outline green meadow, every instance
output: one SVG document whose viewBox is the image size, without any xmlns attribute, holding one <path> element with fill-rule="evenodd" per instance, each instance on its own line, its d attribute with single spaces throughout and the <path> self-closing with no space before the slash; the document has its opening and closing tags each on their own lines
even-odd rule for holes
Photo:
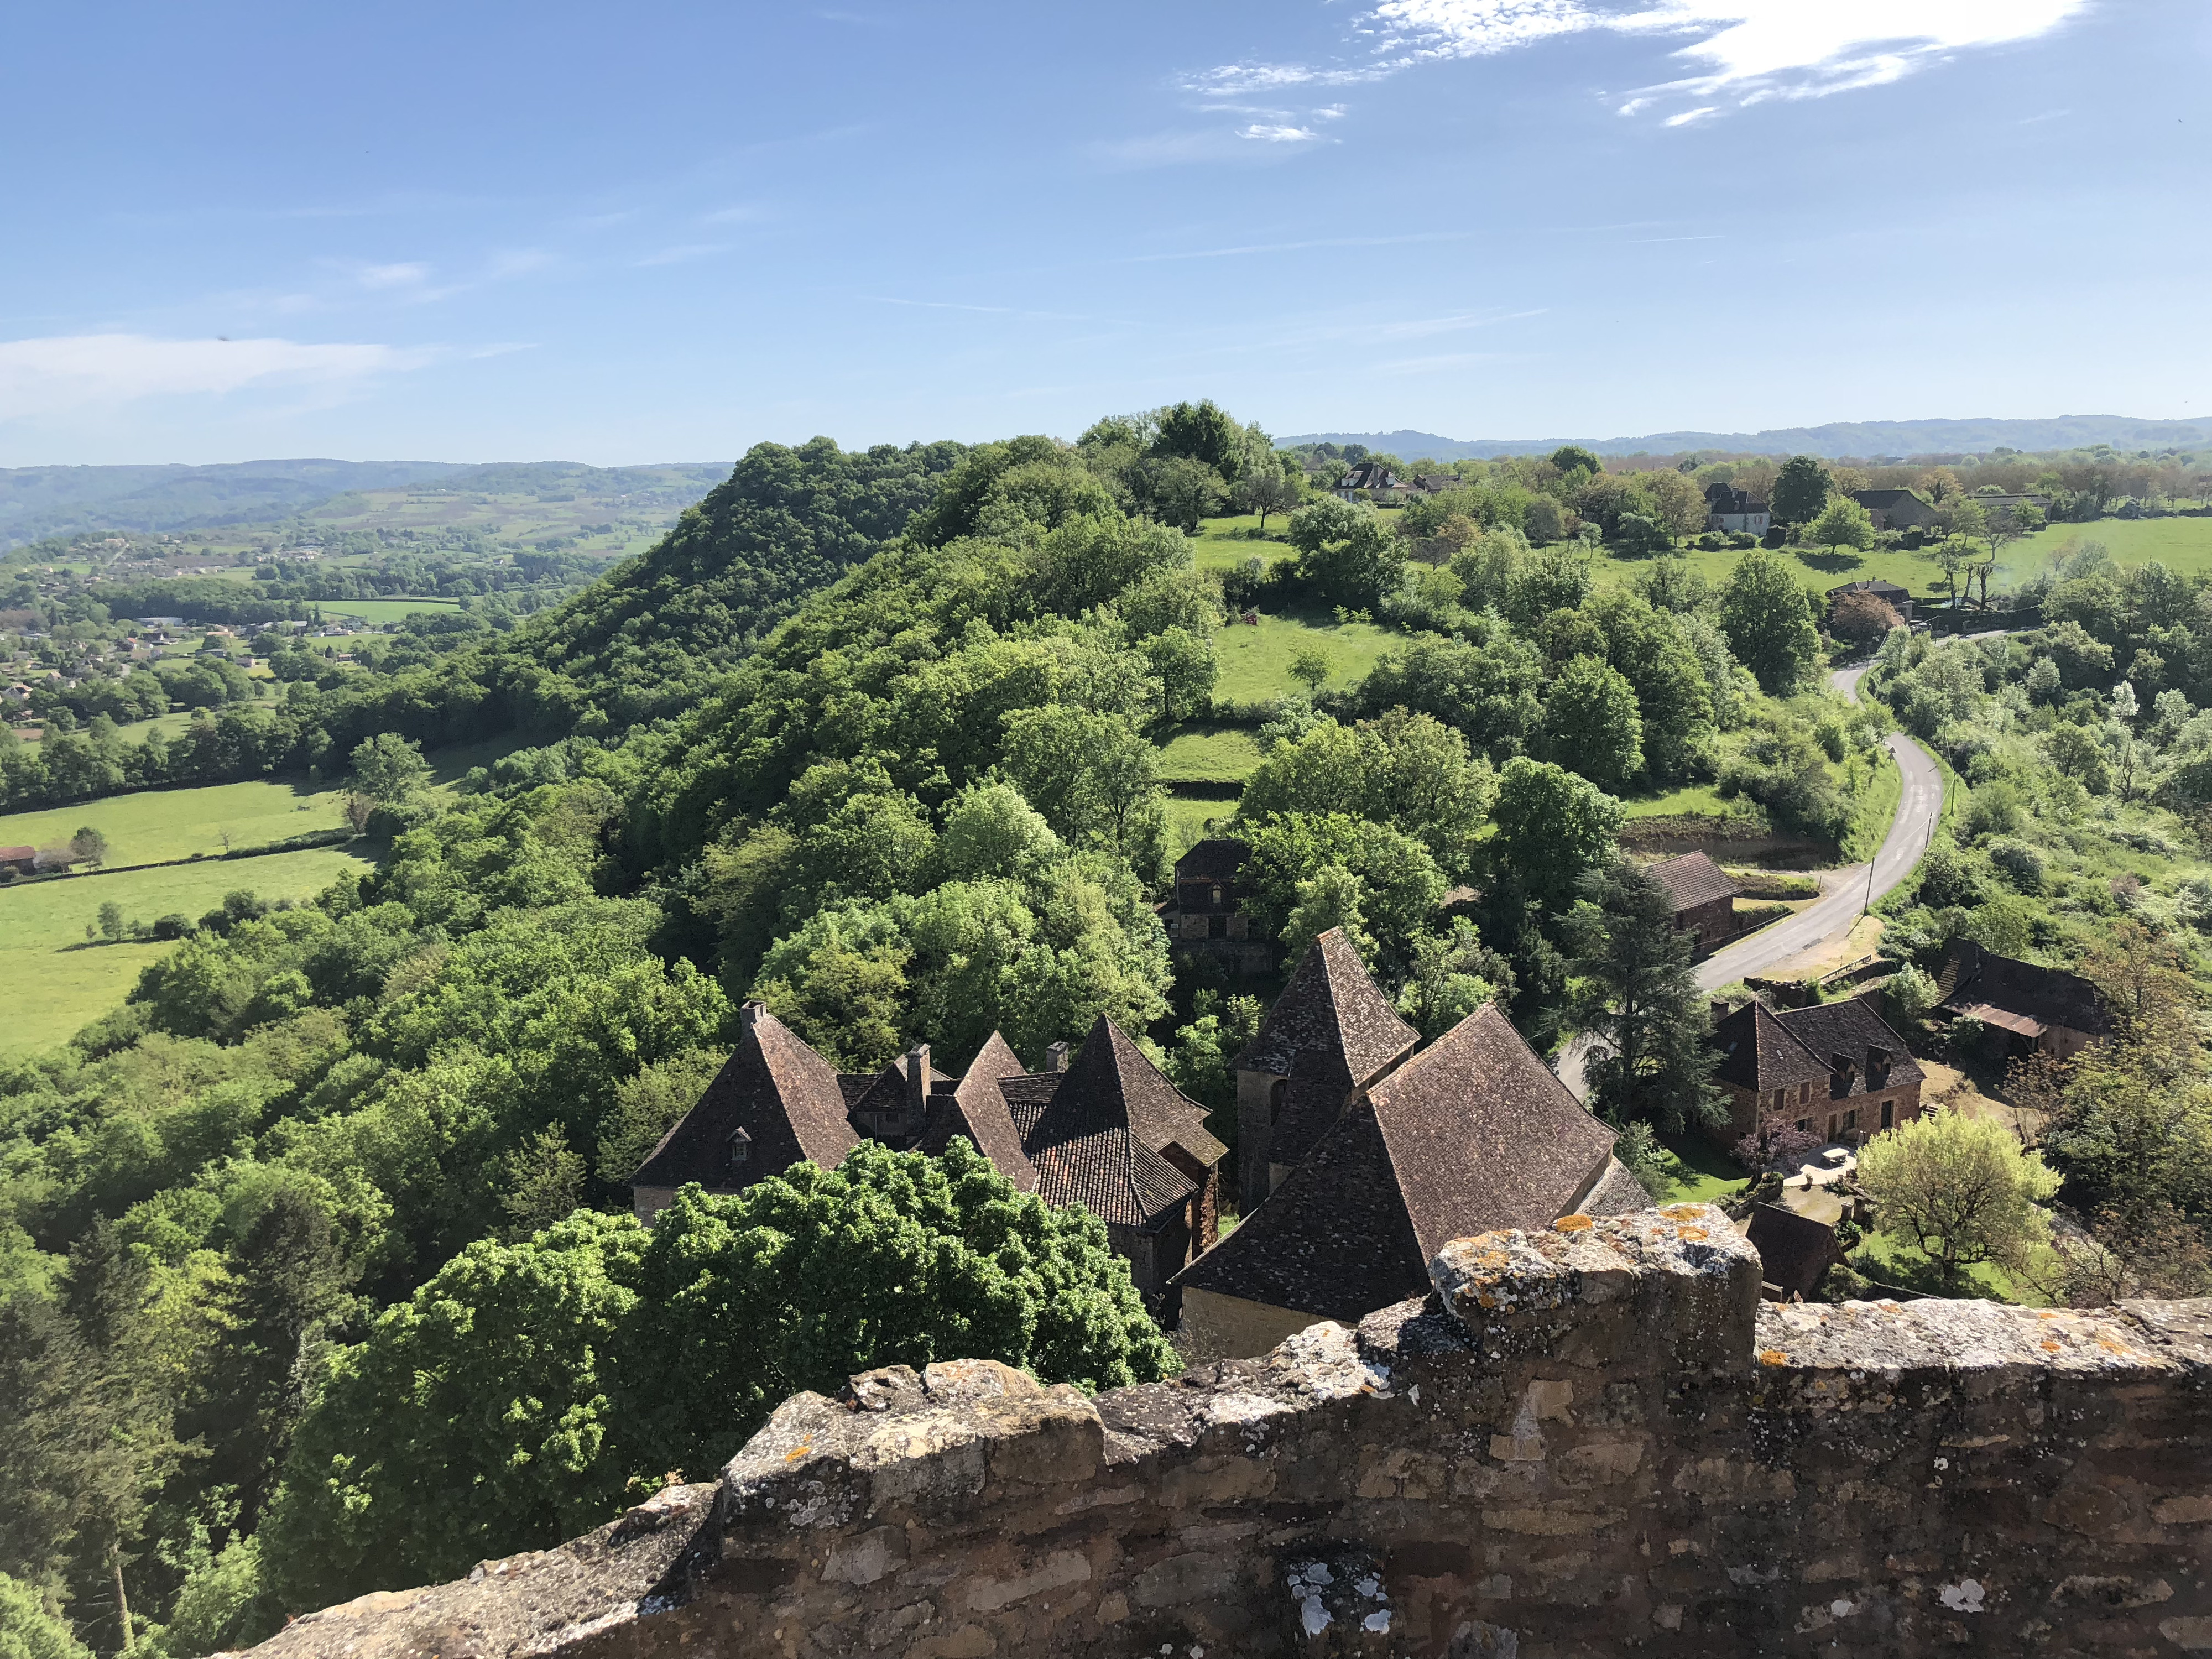
<svg viewBox="0 0 2212 1659">
<path fill-rule="evenodd" d="M 1371 623 L 1339 623 L 1324 617 L 1297 617 L 1262 614 L 1257 625 L 1232 623 L 1215 637 L 1219 671 L 1214 691 L 1217 699 L 1251 702 L 1306 690 L 1289 672 L 1293 656 L 1307 644 L 1317 645 L 1328 659 L 1332 672 L 1322 689 L 1340 690 L 1363 678 L 1385 652 L 1405 637 Z"/>
<path fill-rule="evenodd" d="M 0 816 L 0 845 L 43 846 L 68 840 L 80 826 L 96 829 L 107 838 L 109 865 L 134 865 L 223 853 L 226 832 L 232 849 L 269 845 L 307 833 L 340 828 L 337 792 L 282 782 L 251 781 L 118 795 L 70 806 Z"/>
<path fill-rule="evenodd" d="M 1240 727 L 1200 726 L 1177 728 L 1159 748 L 1159 776 L 1170 785 L 1184 782 L 1209 783 L 1242 782 L 1258 767 L 1262 755 L 1255 733 Z"/>
<path fill-rule="evenodd" d="M 326 617 L 349 617 L 376 624 L 396 623 L 412 614 L 437 611 L 458 611 L 459 600 L 438 598 L 398 598 L 317 601 Z"/>
<path fill-rule="evenodd" d="M 173 942 L 87 943 L 84 931 L 110 899 L 121 905 L 126 919 L 149 922 L 173 913 L 196 918 L 219 905 L 225 893 L 247 888 L 266 900 L 307 899 L 325 889 L 342 873 L 368 867 L 366 860 L 347 850 L 333 848 L 0 886 L 0 972 L 9 988 L 9 1016 L 0 1023 L 0 1056 L 19 1055 L 49 1048 L 119 1006 L 143 967 L 174 947 Z"/>
</svg>

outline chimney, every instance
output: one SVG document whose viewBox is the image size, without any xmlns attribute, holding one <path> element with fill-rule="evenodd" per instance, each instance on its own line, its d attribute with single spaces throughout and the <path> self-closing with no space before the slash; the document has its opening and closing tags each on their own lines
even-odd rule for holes
<svg viewBox="0 0 2212 1659">
<path fill-rule="evenodd" d="M 741 1021 L 744 1030 L 749 1032 L 755 1030 L 762 1018 L 768 1012 L 764 1002 L 757 1000 L 750 1000 L 742 1005 L 740 1012 Z"/>
<path fill-rule="evenodd" d="M 1055 1074 L 1066 1073 L 1069 1065 L 1070 1044 L 1062 1039 L 1051 1044 L 1046 1049 L 1045 1073 Z"/>
<path fill-rule="evenodd" d="M 907 1103 L 910 1109 L 919 1115 L 926 1110 L 930 1083 L 930 1045 L 923 1043 L 915 1046 L 906 1054 L 904 1066 Z"/>
</svg>

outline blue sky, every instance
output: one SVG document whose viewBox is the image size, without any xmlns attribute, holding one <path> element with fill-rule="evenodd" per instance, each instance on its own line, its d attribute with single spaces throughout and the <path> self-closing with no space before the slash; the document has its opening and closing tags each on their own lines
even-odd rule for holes
<svg viewBox="0 0 2212 1659">
<path fill-rule="evenodd" d="M 2210 9 L 2194 0 L 1206 0 L 1082 8 L 842 0 L 819 6 L 407 4 L 372 6 L 95 4 L 16 9 L 0 71 L 9 185 L 0 281 L 0 465 L 255 458 L 726 459 L 761 438 L 865 442 L 1042 430 L 1073 436 L 1097 415 L 1207 394 L 1274 431 L 1417 428 L 1457 436 L 1603 435 L 1935 416 L 2212 416 Z"/>
</svg>

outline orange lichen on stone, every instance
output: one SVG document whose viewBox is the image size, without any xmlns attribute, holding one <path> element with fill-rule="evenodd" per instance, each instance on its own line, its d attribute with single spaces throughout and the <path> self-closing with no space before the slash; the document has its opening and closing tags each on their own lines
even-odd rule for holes
<svg viewBox="0 0 2212 1659">
<path fill-rule="evenodd" d="M 1580 1214 L 1571 1214 L 1558 1218 L 1553 1224 L 1556 1230 L 1561 1232 L 1571 1232 L 1589 1230 L 1595 1224 L 1590 1217 Z"/>
<path fill-rule="evenodd" d="M 2061 1351 L 2062 1346 L 2058 1341 L 2051 1340 L 2045 1340 L 2039 1346 L 2045 1351 L 2056 1352 Z"/>
<path fill-rule="evenodd" d="M 811 1441 L 802 1441 L 790 1451 L 786 1454 L 784 1460 L 787 1463 L 797 1461 L 811 1453 L 812 1449 Z"/>
<path fill-rule="evenodd" d="M 1769 1349 L 1759 1352 L 1759 1358 L 1761 1364 L 1778 1366 L 1788 1364 L 1789 1357 L 1785 1352 L 1776 1349 Z"/>
<path fill-rule="evenodd" d="M 1680 1241 L 1693 1242 L 1706 1239 L 1709 1236 L 1707 1231 L 1701 1227 L 1691 1225 L 1680 1227 L 1675 1237 Z"/>
</svg>

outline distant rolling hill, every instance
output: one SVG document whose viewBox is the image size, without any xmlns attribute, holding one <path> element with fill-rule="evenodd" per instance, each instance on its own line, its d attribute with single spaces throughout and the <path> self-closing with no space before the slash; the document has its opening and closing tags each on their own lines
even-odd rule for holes
<svg viewBox="0 0 2212 1659">
<path fill-rule="evenodd" d="M 1832 459 L 1987 453 L 2002 446 L 2030 453 L 2105 444 L 2124 450 L 2212 447 L 2212 422 L 2159 421 L 2099 415 L 2031 420 L 1960 419 L 1846 422 L 1749 433 L 1679 431 L 1613 439 L 1575 438 L 1456 440 L 1411 429 L 1384 433 L 1317 433 L 1283 438 L 1285 445 L 1310 442 L 1357 443 L 1407 459 L 1450 460 L 1509 454 L 1543 453 L 1571 442 L 1604 454 L 1665 454 L 1704 450 L 1756 453 L 1809 453 Z"/>
<path fill-rule="evenodd" d="M 431 483 L 477 495 L 570 491 L 614 499 L 665 491 L 677 480 L 692 500 L 728 473 L 728 465 L 601 469 L 561 462 L 472 464 L 289 459 L 210 465 L 48 466 L 0 470 L 0 551 L 50 537 L 94 531 L 172 532 L 278 520 L 317 509 L 337 497 Z"/>
</svg>

